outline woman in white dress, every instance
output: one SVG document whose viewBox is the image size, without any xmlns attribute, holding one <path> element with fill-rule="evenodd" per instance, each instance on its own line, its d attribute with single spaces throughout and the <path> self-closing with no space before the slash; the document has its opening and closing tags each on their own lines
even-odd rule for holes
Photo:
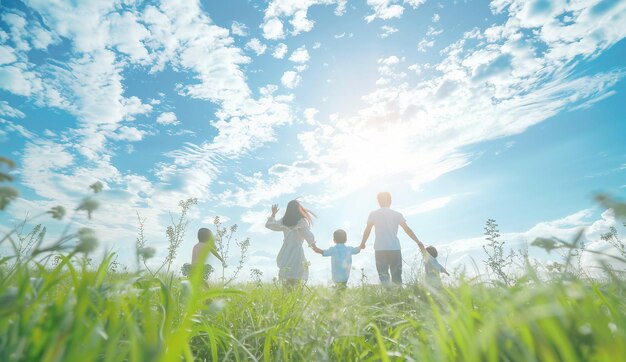
<svg viewBox="0 0 626 362">
<path fill-rule="evenodd" d="M 279 269 L 279 279 L 288 287 L 292 287 L 300 281 L 306 281 L 308 278 L 308 262 L 305 257 L 303 247 L 304 239 L 310 247 L 315 246 L 315 238 L 310 229 L 312 222 L 312 216 L 315 216 L 312 212 L 306 209 L 296 200 L 293 200 L 288 203 L 284 216 L 280 219 L 276 220 L 275 216 L 278 211 L 278 206 L 274 204 L 271 210 L 271 214 L 266 223 L 266 227 L 271 230 L 283 232 L 284 238 L 282 246 L 277 257 L 277 265 Z"/>
</svg>

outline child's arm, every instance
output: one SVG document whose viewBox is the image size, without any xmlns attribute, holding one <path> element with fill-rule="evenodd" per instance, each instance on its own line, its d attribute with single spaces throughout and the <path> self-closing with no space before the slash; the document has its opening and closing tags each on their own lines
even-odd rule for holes
<svg viewBox="0 0 626 362">
<path fill-rule="evenodd" d="M 446 274 L 447 276 L 451 276 L 450 275 L 444 267 L 440 265 L 440 272 Z"/>
<path fill-rule="evenodd" d="M 211 248 L 211 253 L 223 264 L 224 264 L 224 260 L 223 259 L 219 254 L 215 248 Z"/>
<path fill-rule="evenodd" d="M 315 253 L 317 253 L 321 255 L 323 255 L 323 250 L 319 248 L 315 245 L 312 245 L 311 247 Z"/>
</svg>

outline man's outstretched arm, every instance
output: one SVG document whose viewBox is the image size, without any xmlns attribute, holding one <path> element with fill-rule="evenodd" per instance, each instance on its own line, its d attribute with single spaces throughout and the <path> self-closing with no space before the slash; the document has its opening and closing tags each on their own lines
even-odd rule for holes
<svg viewBox="0 0 626 362">
<path fill-rule="evenodd" d="M 371 232 L 373 225 L 368 223 L 363 233 L 363 235 L 361 243 L 359 247 L 360 249 L 364 249 L 367 241 Z"/>
<path fill-rule="evenodd" d="M 400 225 L 408 236 L 417 243 L 419 247 L 422 252 L 425 252 L 425 248 L 423 244 L 416 236 L 410 227 L 404 222 L 405 223 L 401 223 Z"/>
</svg>

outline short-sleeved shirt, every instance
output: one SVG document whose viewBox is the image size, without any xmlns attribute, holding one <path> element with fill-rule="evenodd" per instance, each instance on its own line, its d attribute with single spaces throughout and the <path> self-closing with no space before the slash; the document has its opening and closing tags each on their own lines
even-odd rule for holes
<svg viewBox="0 0 626 362">
<path fill-rule="evenodd" d="M 367 223 L 373 225 L 375 230 L 375 237 L 374 250 L 400 250 L 401 248 L 397 234 L 399 225 L 407 221 L 406 220 L 401 213 L 391 209 L 388 207 L 383 207 L 370 213 Z"/>
<path fill-rule="evenodd" d="M 425 276 L 427 281 L 436 282 L 441 282 L 440 275 L 445 269 L 439 263 L 436 258 L 427 254 L 425 262 Z"/>
<path fill-rule="evenodd" d="M 360 253 L 360 249 L 355 247 L 348 247 L 343 244 L 337 244 L 323 251 L 323 256 L 330 256 L 331 260 L 332 278 L 334 282 L 347 282 L 349 278 L 352 262 L 352 255 Z"/>
</svg>

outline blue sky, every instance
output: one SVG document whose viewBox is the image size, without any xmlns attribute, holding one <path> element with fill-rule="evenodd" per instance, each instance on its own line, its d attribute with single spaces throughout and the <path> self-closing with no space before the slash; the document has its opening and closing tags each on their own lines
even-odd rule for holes
<svg viewBox="0 0 626 362">
<path fill-rule="evenodd" d="M 375 193 L 387 189 L 421 240 L 439 247 L 449 269 L 481 258 L 482 230 L 486 218 L 495 218 L 511 248 L 524 248 L 534 237 L 550 235 L 568 238 L 584 226 L 590 247 L 607 249 L 598 236 L 610 226 L 624 227 L 591 200 L 594 192 L 608 192 L 619 197 L 626 196 L 626 125 L 622 111 L 626 102 L 626 4 L 622 1 L 519 1 L 343 0 L 203 1 L 2 1 L 0 21 L 0 150 L 17 162 L 16 182 L 22 196 L 0 218 L 1 226 L 8 227 L 34 212 L 60 204 L 72 209 L 95 180 L 103 182 L 102 206 L 92 221 L 77 214 L 76 225 L 95 227 L 104 247 L 119 251 L 120 261 L 131 264 L 137 228 L 136 212 L 146 219 L 148 243 L 158 249 L 158 260 L 166 251 L 164 229 L 179 200 L 196 196 L 200 204 L 191 211 L 190 229 L 176 263 L 184 263 L 194 242 L 194 231 L 217 215 L 240 225 L 239 236 L 252 239 L 251 256 L 245 268 L 262 268 L 267 279 L 277 275 L 274 260 L 282 238 L 262 228 L 272 202 L 283 206 L 296 196 L 318 214 L 313 230 L 322 248 L 329 245 L 333 229 L 346 228 L 351 243 L 358 244 L 369 212 L 376 208 Z M 320 283 L 330 280 L 329 262 L 306 250 L 312 265 L 311 279 Z M 364 268 L 373 279 L 373 251 L 369 248 L 354 260 L 355 269 Z M 404 237 L 405 260 L 411 260 L 416 248 Z M 552 258 L 531 249 L 531 255 L 541 259 Z M 52 234 L 60 226 L 50 223 Z"/>
</svg>

